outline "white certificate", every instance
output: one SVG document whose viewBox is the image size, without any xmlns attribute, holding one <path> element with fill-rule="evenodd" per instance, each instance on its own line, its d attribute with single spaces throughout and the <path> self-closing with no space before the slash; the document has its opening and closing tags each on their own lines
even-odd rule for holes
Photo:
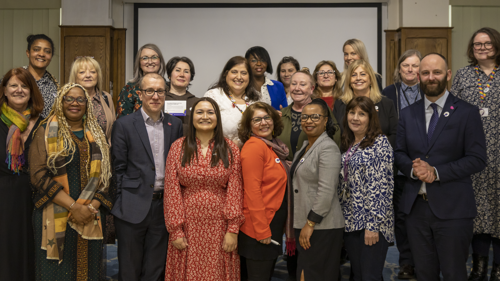
<svg viewBox="0 0 500 281">
<path fill-rule="evenodd" d="M 165 112 L 174 116 L 186 116 L 186 101 L 184 100 L 168 100 L 170 101 L 165 101 Z"/>
</svg>

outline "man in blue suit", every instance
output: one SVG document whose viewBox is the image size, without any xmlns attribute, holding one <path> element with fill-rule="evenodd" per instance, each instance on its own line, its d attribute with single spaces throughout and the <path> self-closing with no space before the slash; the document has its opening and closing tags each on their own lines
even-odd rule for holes
<svg viewBox="0 0 500 281">
<path fill-rule="evenodd" d="M 467 281 L 466 261 L 473 232 L 473 219 L 476 215 L 476 207 L 470 174 L 480 172 L 486 166 L 486 151 L 485 138 L 478 108 L 471 105 L 457 98 L 446 90 L 447 81 L 452 77 L 445 58 L 441 55 L 433 53 L 427 55 L 422 59 L 419 70 L 421 82 L 421 90 L 425 93 L 425 97 L 401 111 L 398 130 L 395 155 L 396 165 L 407 177 L 399 209 L 408 215 L 406 221 L 409 240 L 415 263 L 415 270 L 418 280 L 438 281 L 441 272 L 445 281 Z"/>
<path fill-rule="evenodd" d="M 150 73 L 143 76 L 139 82 L 141 88 L 137 92 L 142 102 L 142 108 L 134 113 L 119 119 L 113 124 L 112 139 L 112 151 L 117 179 L 117 198 L 111 213 L 115 216 L 115 224 L 118 242 L 119 280 L 164 280 L 164 270 L 166 262 L 168 235 L 165 224 L 163 206 L 163 192 L 165 168 L 165 163 L 171 144 L 183 135 L 182 122 L 177 118 L 163 112 L 166 86 L 163 77 L 157 74 Z"/>
</svg>

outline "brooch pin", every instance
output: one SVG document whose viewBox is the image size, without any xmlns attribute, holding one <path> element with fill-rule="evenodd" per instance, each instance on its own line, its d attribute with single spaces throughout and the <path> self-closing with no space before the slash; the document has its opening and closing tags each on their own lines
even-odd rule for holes
<svg viewBox="0 0 500 281">
<path fill-rule="evenodd" d="M 378 112 L 379 109 L 378 106 L 375 106 L 376 111 Z"/>
<path fill-rule="evenodd" d="M 169 121 L 168 124 L 170 127 L 172 125 Z"/>
<path fill-rule="evenodd" d="M 452 109 L 450 110 L 454 110 L 454 107 L 452 105 L 450 108 Z"/>
<path fill-rule="evenodd" d="M 449 115 L 449 112 L 445 112 L 444 115 L 446 117 L 450 116 Z"/>
<path fill-rule="evenodd" d="M 302 158 L 300 161 L 300 163 L 303 163 L 305 160 L 305 158 Z"/>
<path fill-rule="evenodd" d="M 275 161 L 276 163 L 280 163 L 280 159 L 278 158 L 276 158 Z"/>
</svg>

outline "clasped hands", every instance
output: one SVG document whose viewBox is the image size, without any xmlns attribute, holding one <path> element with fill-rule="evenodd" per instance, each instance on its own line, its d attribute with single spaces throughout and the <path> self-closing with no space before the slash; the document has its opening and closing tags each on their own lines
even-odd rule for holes
<svg viewBox="0 0 500 281">
<path fill-rule="evenodd" d="M 225 252 L 229 253 L 237 249 L 238 237 L 237 239 L 238 234 L 237 233 L 233 233 L 227 232 L 225 235 L 223 242 L 222 247 Z M 186 238 L 187 237 L 182 237 L 172 241 L 173 246 L 177 249 L 179 250 L 183 250 L 188 247 L 188 242 Z"/>
<path fill-rule="evenodd" d="M 413 167 L 413 172 L 414 176 L 418 178 L 420 180 L 426 183 L 431 183 L 435 181 L 436 179 L 435 169 L 426 162 L 420 159 L 421 158 L 416 158 L 413 162 L 412 169 Z"/>
<path fill-rule="evenodd" d="M 82 205 L 78 203 L 77 203 L 75 204 L 74 204 L 70 211 L 71 213 L 70 218 L 69 216 L 68 220 L 76 224 L 86 225 L 88 223 L 95 219 L 95 215 L 98 213 L 97 208 L 95 211 L 88 207 L 88 205 Z"/>
</svg>

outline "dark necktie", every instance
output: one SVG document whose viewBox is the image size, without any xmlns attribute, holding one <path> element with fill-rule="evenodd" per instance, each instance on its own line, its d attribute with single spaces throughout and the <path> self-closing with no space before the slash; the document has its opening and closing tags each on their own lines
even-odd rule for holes
<svg viewBox="0 0 500 281">
<path fill-rule="evenodd" d="M 428 141 L 429 143 L 431 139 L 434 131 L 438 122 L 439 116 L 437 108 L 437 104 L 433 103 L 430 104 L 434 111 L 432 115 L 429 123 L 428 132 Z"/>
</svg>

